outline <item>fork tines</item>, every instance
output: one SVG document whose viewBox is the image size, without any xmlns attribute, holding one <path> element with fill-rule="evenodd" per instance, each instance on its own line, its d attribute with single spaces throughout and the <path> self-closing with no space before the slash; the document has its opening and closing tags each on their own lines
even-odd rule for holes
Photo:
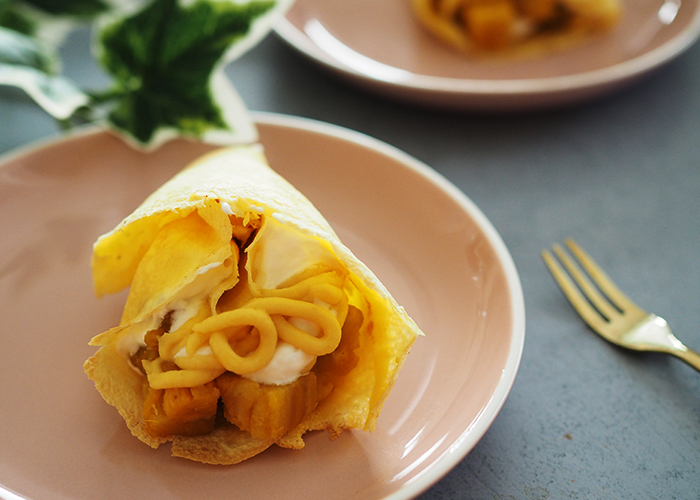
<svg viewBox="0 0 700 500">
<path fill-rule="evenodd" d="M 634 304 L 612 281 L 607 275 L 582 248 L 577 245 L 571 238 L 564 241 L 568 248 L 577 261 L 577 264 L 560 245 L 555 244 L 552 249 L 557 259 L 547 250 L 542 251 L 542 255 L 550 271 L 568 299 L 580 315 L 594 330 L 599 331 L 609 325 L 610 321 L 629 314 L 636 316 L 647 314 Z M 559 262 L 563 264 L 566 271 L 562 268 Z"/>
</svg>

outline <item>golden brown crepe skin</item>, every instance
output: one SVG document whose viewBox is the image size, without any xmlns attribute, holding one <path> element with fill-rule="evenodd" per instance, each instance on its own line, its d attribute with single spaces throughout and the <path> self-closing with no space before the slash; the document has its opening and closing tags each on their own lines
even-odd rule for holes
<svg viewBox="0 0 700 500">
<path fill-rule="evenodd" d="M 218 423 L 214 431 L 206 435 L 153 438 L 144 429 L 143 408 L 148 388 L 146 379 L 135 370 L 115 344 L 120 331 L 152 314 L 163 301 L 147 301 L 126 311 L 120 325 L 92 338 L 91 345 L 101 346 L 84 364 L 85 371 L 107 403 L 115 406 L 134 436 L 153 448 L 172 440 L 172 455 L 212 464 L 234 464 L 258 454 L 273 444 L 298 449 L 304 447 L 303 434 L 308 431 L 326 429 L 335 437 L 344 429 L 374 430 L 380 411 L 417 336 L 422 334 L 416 325 L 369 269 L 343 245 L 328 223 L 310 202 L 290 184 L 268 167 L 260 146 L 220 149 L 199 159 L 156 191 L 138 208 L 112 231 L 101 237 L 95 244 L 92 264 L 96 295 L 114 293 L 130 285 L 139 263 L 153 242 L 153 232 L 166 220 L 185 216 L 214 200 L 226 202 L 237 216 L 244 217 L 251 206 L 264 209 L 263 217 L 275 217 L 304 234 L 313 236 L 327 243 L 347 271 L 355 287 L 365 296 L 371 316 L 363 334 L 355 342 L 352 348 L 358 362 L 334 382 L 334 388 L 298 426 L 279 439 L 256 439 L 227 422 Z"/>
</svg>

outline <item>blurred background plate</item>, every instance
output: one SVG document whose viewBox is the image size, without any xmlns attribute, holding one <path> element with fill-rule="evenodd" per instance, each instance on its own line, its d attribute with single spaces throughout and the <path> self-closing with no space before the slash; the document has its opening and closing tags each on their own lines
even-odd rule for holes
<svg viewBox="0 0 700 500">
<path fill-rule="evenodd" d="M 700 33 L 700 9 L 698 0 L 623 0 L 623 18 L 614 31 L 570 50 L 533 59 L 505 60 L 469 58 L 439 43 L 420 27 L 412 16 L 410 0 L 297 0 L 285 18 L 276 27 L 276 32 L 293 47 L 316 62 L 358 85 L 391 97 L 418 103 L 455 109 L 508 111 L 540 108 L 582 101 L 607 94 L 624 87 L 676 57 L 694 43 Z M 670 18 L 669 14 L 679 3 L 677 14 L 669 24 L 663 24 Z"/>
<path fill-rule="evenodd" d="M 501 238 L 478 208 L 450 183 L 423 164 L 385 144 L 355 132 L 317 122 L 271 114 L 257 114 L 259 129 L 271 165 L 306 194 L 329 220 L 346 244 L 370 266 L 426 333 L 416 343 L 387 402 L 374 433 L 346 432 L 333 442 L 324 431 L 306 434 L 307 447 L 299 451 L 274 448 L 233 467 L 210 466 L 171 457 L 168 445 L 154 451 L 131 436 L 117 412 L 103 401 L 83 372 L 82 364 L 96 349 L 87 345 L 91 337 L 119 323 L 125 293 L 98 299 L 93 296 L 90 269 L 92 242 L 134 210 L 149 193 L 211 147 L 179 139 L 151 153 L 137 152 L 109 133 L 94 130 L 6 155 L 0 162 L 0 341 L 4 354 L 0 369 L 0 498 L 95 500 L 135 498 L 180 499 L 205 498 L 377 499 L 413 497 L 438 480 L 472 449 L 488 429 L 508 395 L 519 366 L 525 335 L 524 304 L 518 274 Z"/>
</svg>

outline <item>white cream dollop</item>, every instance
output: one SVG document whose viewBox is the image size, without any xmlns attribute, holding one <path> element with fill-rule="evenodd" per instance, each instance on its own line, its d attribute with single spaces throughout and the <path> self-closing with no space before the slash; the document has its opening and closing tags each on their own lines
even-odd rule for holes
<svg viewBox="0 0 700 500">
<path fill-rule="evenodd" d="M 170 321 L 171 325 L 169 329 L 170 333 L 176 331 L 190 319 L 196 315 L 204 304 L 206 297 L 192 297 L 188 299 L 182 299 L 170 302 L 165 309 L 171 313 Z"/>
<path fill-rule="evenodd" d="M 144 339 L 146 333 L 150 330 L 159 328 L 166 314 L 171 313 L 169 332 L 176 331 L 191 318 L 197 314 L 208 298 L 209 291 L 224 279 L 230 272 L 222 262 L 216 262 L 201 267 L 198 271 L 195 279 L 183 288 L 159 311 L 122 331 L 119 337 L 117 347 L 119 354 L 128 359 L 142 347 L 146 346 Z M 140 372 L 136 367 L 132 365 L 133 369 Z"/>
<path fill-rule="evenodd" d="M 208 343 L 198 348 L 194 355 L 196 356 L 198 355 L 200 356 L 211 355 L 214 353 Z M 174 356 L 174 358 L 183 357 L 187 357 L 186 348 L 182 347 Z"/>
<path fill-rule="evenodd" d="M 314 360 L 314 356 L 307 353 L 284 341 L 279 341 L 274 354 L 270 362 L 263 368 L 255 372 L 245 375 L 244 377 L 259 383 L 274 385 L 284 385 L 292 382 L 302 375 L 303 370 Z"/>
<path fill-rule="evenodd" d="M 271 361 L 264 368 L 244 377 L 260 383 L 275 385 L 284 385 L 292 382 L 304 374 L 304 370 L 313 362 L 315 357 L 292 345 L 280 340 Z M 291 317 L 289 323 L 315 337 L 321 336 L 322 330 L 318 324 L 305 318 Z M 317 299 L 316 304 L 328 309 L 337 316 L 336 311 L 332 310 L 329 304 Z"/>
<path fill-rule="evenodd" d="M 230 204 L 223 200 L 219 202 L 223 212 L 228 215 L 235 215 L 230 205 Z"/>
<path fill-rule="evenodd" d="M 171 314 L 171 325 L 169 331 L 173 332 L 179 329 L 184 323 L 197 314 L 205 302 L 208 298 L 210 291 L 229 275 L 231 270 L 224 266 L 222 262 L 216 262 L 201 267 L 197 272 L 195 279 L 179 291 L 167 305 L 163 308 L 159 314 L 161 320 L 169 311 Z"/>
<path fill-rule="evenodd" d="M 140 322 L 130 326 L 119 335 L 116 346 L 118 352 L 122 356 L 128 359 L 142 347 L 146 346 L 144 339 L 146 333 L 158 327 L 162 318 L 157 318 L 155 315 Z"/>
</svg>

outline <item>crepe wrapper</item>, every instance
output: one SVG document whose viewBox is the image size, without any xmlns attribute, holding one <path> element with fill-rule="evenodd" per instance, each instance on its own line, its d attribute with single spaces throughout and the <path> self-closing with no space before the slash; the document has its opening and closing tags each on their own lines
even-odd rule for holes
<svg viewBox="0 0 700 500">
<path fill-rule="evenodd" d="M 96 294 L 100 296 L 131 287 L 120 325 L 94 337 L 90 343 L 101 347 L 85 364 L 85 371 L 107 403 L 116 407 L 134 436 L 153 448 L 172 440 L 172 455 L 212 464 L 234 464 L 258 454 L 273 444 L 298 449 L 304 446 L 303 436 L 307 431 L 327 429 L 334 438 L 345 429 L 374 430 L 382 406 L 415 339 L 422 332 L 371 271 L 344 246 L 328 223 L 307 198 L 268 166 L 260 145 L 217 150 L 199 159 L 158 189 L 114 229 L 95 242 L 92 266 Z M 194 436 L 153 437 L 145 429 L 143 411 L 148 385 L 146 377 L 134 369 L 119 347 L 119 334 L 155 314 L 196 277 L 199 268 L 227 259 L 235 261 L 238 257 L 231 245 L 231 229 L 220 223 L 222 203 L 226 203 L 234 215 L 242 219 L 258 213 L 262 221 L 273 218 L 307 237 L 317 238 L 330 249 L 366 301 L 364 314 L 370 316 L 369 330 L 364 329 L 357 345 L 352 348 L 358 362 L 349 372 L 334 382 L 334 388 L 294 429 L 277 439 L 257 439 L 222 419 L 211 433 Z M 156 242 L 155 235 L 173 221 L 184 228 L 196 212 L 200 217 L 186 239 L 178 230 Z M 161 267 L 157 268 L 147 256 L 162 251 Z M 184 256 L 173 256 L 172 248 L 184 248 Z M 136 272 L 141 263 L 154 268 Z M 211 299 L 214 303 L 224 290 L 218 290 Z M 235 271 L 229 285 L 239 279 Z"/>
</svg>

